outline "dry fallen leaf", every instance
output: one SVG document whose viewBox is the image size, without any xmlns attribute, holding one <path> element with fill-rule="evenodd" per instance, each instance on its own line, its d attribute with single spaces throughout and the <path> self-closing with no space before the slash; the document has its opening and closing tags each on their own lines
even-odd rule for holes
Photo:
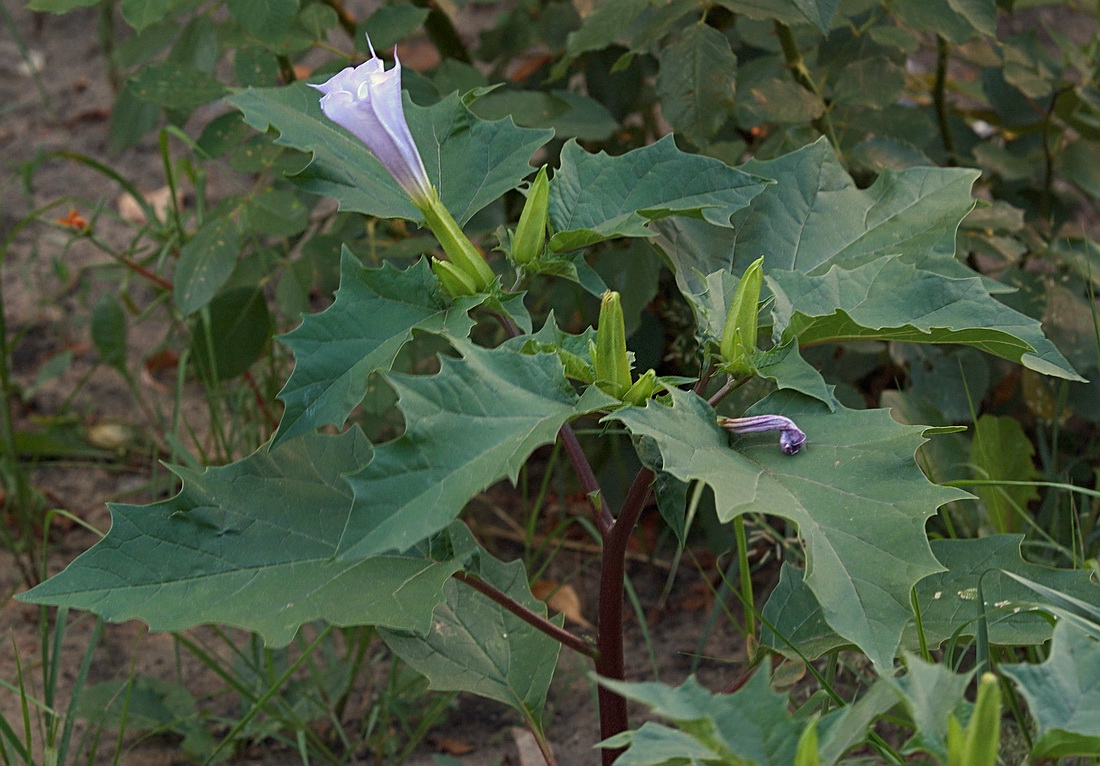
<svg viewBox="0 0 1100 766">
<path fill-rule="evenodd" d="M 560 584 L 555 581 L 547 580 L 538 580 L 531 586 L 532 594 L 540 600 L 544 601 L 551 610 L 563 613 L 567 620 L 587 628 L 592 628 L 593 624 L 584 618 L 580 599 L 575 589 L 569 584 Z"/>
<path fill-rule="evenodd" d="M 117 203 L 117 207 L 119 214 L 123 219 L 136 224 L 141 224 L 147 221 L 143 208 L 133 196 L 127 193 L 120 196 Z M 171 206 L 171 189 L 167 185 L 158 189 L 143 195 L 145 201 L 153 210 L 158 219 L 164 220 L 167 212 Z"/>
<path fill-rule="evenodd" d="M 436 744 L 437 749 L 442 752 L 455 756 L 465 755 L 474 751 L 476 748 L 472 745 L 456 740 L 444 737 L 439 740 Z"/>
</svg>

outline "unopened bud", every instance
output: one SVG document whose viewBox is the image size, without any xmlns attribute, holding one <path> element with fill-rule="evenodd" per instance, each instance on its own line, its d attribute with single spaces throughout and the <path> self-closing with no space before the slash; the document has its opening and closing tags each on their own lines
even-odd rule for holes
<svg viewBox="0 0 1100 766">
<path fill-rule="evenodd" d="M 545 164 L 539 171 L 532 184 L 511 243 L 511 256 L 517 264 L 527 264 L 540 257 L 545 247 L 548 219 L 549 183 Z"/>
<path fill-rule="evenodd" d="M 752 359 L 757 344 L 758 324 L 758 307 L 763 277 L 762 267 L 763 257 L 751 264 L 742 275 L 729 309 L 719 348 L 721 356 L 725 362 L 724 368 L 727 372 L 744 375 L 751 374 L 754 370 Z"/>
<path fill-rule="evenodd" d="M 629 359 L 627 354 L 625 334 L 625 325 L 619 292 L 607 291 L 602 296 L 593 361 L 596 385 L 606 393 L 619 399 L 629 390 L 632 384 Z"/>
</svg>

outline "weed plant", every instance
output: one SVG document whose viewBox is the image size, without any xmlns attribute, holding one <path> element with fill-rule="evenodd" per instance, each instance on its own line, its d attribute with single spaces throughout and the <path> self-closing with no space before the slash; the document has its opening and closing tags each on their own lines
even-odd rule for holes
<svg viewBox="0 0 1100 766">
<path fill-rule="evenodd" d="M 759 764 L 1095 762 L 1100 756 L 1100 527 L 1096 201 L 1100 194 L 1097 8 L 1081 2 L 852 0 L 526 2 L 499 6 L 495 24 L 475 35 L 463 29 L 468 9 L 390 2 L 361 17 L 340 2 L 219 3 L 98 3 L 102 47 L 117 94 L 110 135 L 118 149 L 156 133 L 170 202 L 158 212 L 110 162 L 65 151 L 27 161 L 25 183 L 49 162 L 77 162 L 134 197 L 144 214 L 121 247 L 99 233 L 112 212 L 104 200 L 64 199 L 30 212 L 4 240 L 4 263 L 29 234 L 53 226 L 109 256 L 113 265 L 74 275 L 86 293 L 90 342 L 132 395 L 140 452 L 171 464 L 171 491 L 149 506 L 113 504 L 111 530 L 63 572 L 48 580 L 48 497 L 32 468 L 43 460 L 116 457 L 61 441 L 58 428 L 23 423 L 9 358 L 18 336 L 0 304 L 0 473 L 5 487 L 0 542 L 11 554 L 39 612 L 41 680 L 32 686 L 24 657 L 3 689 L 20 700 L 21 720 L 0 719 L 3 763 L 125 762 L 128 732 L 169 732 L 201 763 L 279 741 L 306 762 L 402 762 L 463 691 L 512 707 L 552 764 L 554 733 L 543 730 L 546 695 L 562 645 L 591 663 L 605 764 Z M 699 639 L 726 619 L 744 635 L 744 667 L 727 690 L 625 677 L 624 608 L 646 612 L 625 562 L 644 513 L 658 513 L 675 579 L 703 552 L 716 556 L 714 606 Z M 71 608 L 176 632 L 176 647 L 222 681 L 237 710 L 214 721 L 184 686 L 133 674 L 92 686 L 86 679 L 101 623 L 79 659 L 60 650 Z M 589 546 L 599 582 L 596 627 L 576 631 L 532 593 L 568 546 Z M 522 513 L 499 512 L 523 551 L 507 563 L 465 524 L 464 510 L 508 478 Z M 386 63 L 395 44 L 426 38 L 439 59 L 415 70 Z M 166 358 L 174 379 L 166 397 L 150 397 L 139 377 Z M 240 193 L 212 199 L 207 177 L 227 164 L 242 180 Z M 142 323 L 159 326 L 157 343 L 134 359 L 127 338 Z M 70 700 L 58 698 L 60 664 L 80 664 Z M 188 391 L 198 388 L 206 410 L 201 425 L 182 415 Z M 648 707 L 661 722 L 630 728 L 627 700 Z M 581 495 L 564 517 L 550 514 L 550 492 Z M 62 13 L 86 2 L 33 0 L 30 8 Z M 191 118 L 213 102 L 228 105 L 213 118 Z"/>
</svg>

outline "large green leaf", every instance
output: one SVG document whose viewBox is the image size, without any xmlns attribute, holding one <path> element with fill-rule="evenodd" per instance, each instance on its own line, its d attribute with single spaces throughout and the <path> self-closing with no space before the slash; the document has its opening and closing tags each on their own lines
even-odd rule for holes
<svg viewBox="0 0 1100 766">
<path fill-rule="evenodd" d="M 851 269 L 887 255 L 903 255 L 908 260 L 957 276 L 972 275 L 965 267 L 954 262 L 955 233 L 962 219 L 975 206 L 969 190 L 979 174 L 974 169 L 918 167 L 898 172 L 885 169 L 868 189 L 859 189 L 837 159 L 828 143 L 822 140 L 767 162 L 752 160 L 741 167 L 742 171 L 777 180 L 745 211 L 737 215 L 736 264 L 747 264 L 764 254 L 766 273 L 775 267 L 819 275 L 835 263 Z"/>
<path fill-rule="evenodd" d="M 730 695 L 714 694 L 690 677 L 679 687 L 673 688 L 657 682 L 633 683 L 600 679 L 601 684 L 631 700 L 643 703 L 656 715 L 676 723 L 683 729 L 683 733 L 664 727 L 651 726 L 637 732 L 625 732 L 600 744 L 605 747 L 631 746 L 617 763 L 636 764 L 682 764 L 683 760 L 654 760 L 648 756 L 685 741 L 684 732 L 697 743 L 684 753 L 702 753 L 700 762 L 731 764 L 751 763 L 763 766 L 787 766 L 792 763 L 803 724 L 788 709 L 787 695 L 772 691 L 768 672 L 762 670 L 755 673 L 741 689 Z M 705 750 L 712 751 L 708 758 Z"/>
<path fill-rule="evenodd" d="M 929 549 L 923 525 L 941 503 L 967 496 L 963 492 L 931 485 L 914 463 L 914 453 L 923 441 L 923 427 L 899 425 L 885 410 L 857 411 L 839 407 L 831 414 L 826 406 L 795 394 L 778 393 L 757 404 L 751 414 L 773 413 L 788 416 L 808 435 L 807 449 L 791 457 L 778 448 L 774 435 L 743 436 L 731 444 L 729 435 L 717 425 L 713 410 L 698 396 L 673 390 L 671 407 L 652 402 L 645 408 L 626 408 L 607 417 L 621 420 L 632 433 L 654 439 L 663 457 L 663 470 L 684 481 L 702 480 L 712 487 L 720 521 L 727 521 L 744 512 L 778 515 L 797 524 L 808 555 L 806 582 L 825 608 L 825 620 L 838 633 L 861 648 L 881 668 L 889 667 L 910 614 L 909 594 L 913 584 L 941 568 Z"/>
<path fill-rule="evenodd" d="M 342 477 L 370 461 L 372 448 L 358 428 L 337 436 L 308 435 L 273 453 L 266 446 L 239 462 L 199 473 L 180 467 L 171 469 L 184 481 L 179 495 L 149 506 L 113 505 L 110 533 L 58 575 L 19 597 L 28 602 L 88 609 L 110 620 L 142 619 L 156 630 L 178 630 L 204 623 L 224 623 L 259 632 L 272 645 L 288 644 L 301 624 L 318 618 L 342 625 L 373 624 L 426 633 L 443 584 L 460 565 L 456 562 L 437 563 L 413 556 L 387 555 L 351 560 L 337 557 L 340 539 L 352 513 L 352 493 Z"/>
<path fill-rule="evenodd" d="M 590 408 L 616 401 L 596 392 L 579 399 L 564 375 L 563 366 L 555 354 L 526 355 L 511 346 L 488 350 L 455 340 L 463 359 L 443 358 L 440 372 L 432 376 L 389 376 L 408 428 L 401 437 L 378 448 L 373 461 L 361 470 L 346 477 L 354 492 L 353 512 L 343 532 L 339 554 L 343 561 L 396 549 L 403 550 L 447 526 L 477 492 L 506 477 L 514 481 L 527 456 L 537 447 L 553 441 L 561 425 Z"/>
<path fill-rule="evenodd" d="M 491 123 L 474 117 L 454 93 L 428 107 L 420 107 L 405 99 L 405 113 L 428 174 L 449 211 L 462 224 L 487 205 L 514 188 L 534 169 L 528 164 L 533 153 L 550 139 L 553 131 L 518 128 L 508 118 Z M 274 128 L 281 133 L 277 143 L 313 153 L 313 162 L 295 178 L 306 190 L 335 198 L 342 208 L 376 216 L 422 220 L 422 216 L 366 147 L 349 133 L 326 119 L 319 108 L 317 92 L 300 83 L 280 89 L 248 89 L 227 99 L 243 112 L 246 122 L 261 131 Z"/>
<path fill-rule="evenodd" d="M 1073 755 L 1100 757 L 1100 682 L 1100 642 L 1067 621 L 1061 621 L 1055 630 L 1049 657 L 1039 665 L 1017 664 L 1001 664 L 1001 671 L 1016 682 L 1039 728 L 1030 757 L 1036 761 Z"/>
<path fill-rule="evenodd" d="M 677 215 L 700 217 L 717 226 L 729 227 L 731 214 L 744 209 L 770 182 L 733 168 L 716 159 L 684 153 L 677 148 L 671 135 L 655 143 L 614 158 L 604 153 L 589 154 L 572 140 L 563 147 L 560 169 L 554 176 L 550 194 L 551 248 L 560 251 L 582 247 L 616 237 L 652 237 L 657 233 L 646 225 L 651 221 Z"/>
<path fill-rule="evenodd" d="M 448 303 L 426 262 L 421 261 L 402 272 L 387 264 L 380 269 L 366 269 L 345 249 L 341 261 L 341 281 L 332 305 L 320 315 L 306 317 L 300 326 L 281 338 L 295 352 L 296 366 L 279 396 L 286 406 L 274 444 L 325 425 L 342 425 L 352 409 L 364 399 L 371 373 L 389 370 L 397 354 L 416 329 L 465 339 L 474 323 L 466 313 L 480 301 L 476 298 L 464 298 Z"/>
<path fill-rule="evenodd" d="M 1083 381 L 1053 344 L 1044 337 L 1040 323 L 1002 304 L 990 295 L 979 276 L 953 277 L 920 268 L 898 256 L 880 256 L 874 261 L 851 269 L 833 265 L 825 273 L 813 276 L 798 271 L 772 270 L 766 279 L 775 299 L 773 314 L 776 329 L 786 338 L 797 338 L 801 344 L 873 339 L 933 343 L 952 343 L 971 346 L 1046 374 Z"/>
<path fill-rule="evenodd" d="M 389 647 L 403 660 L 427 678 L 434 689 L 471 692 L 515 707 L 528 721 L 537 725 L 555 669 L 561 644 L 468 585 L 450 579 L 443 587 L 443 601 L 434 611 L 431 631 L 425 636 L 384 630 L 379 631 Z M 451 526 L 450 537 L 456 556 L 473 553 L 476 563 L 471 573 L 505 593 L 536 614 L 546 617 L 546 606 L 532 595 L 522 561 L 501 562 L 478 548 L 469 531 L 459 523 Z"/>
<path fill-rule="evenodd" d="M 976 634 L 978 616 L 986 615 L 990 643 L 998 645 L 1017 646 L 1041 644 L 1050 639 L 1053 630 L 1049 619 L 1029 607 L 1049 602 L 1005 572 L 1015 573 L 1085 604 L 1100 606 L 1100 587 L 1093 583 L 1088 571 L 1056 569 L 1026 562 L 1020 554 L 1022 535 L 995 535 L 971 540 L 936 540 L 931 543 L 933 553 L 946 570 L 929 576 L 917 584 L 915 596 L 921 611 L 921 623 L 927 645 L 933 649 L 955 636 L 967 638 Z M 786 642 L 767 629 L 762 633 L 762 644 L 788 655 L 812 659 L 849 643 L 829 626 L 813 592 L 803 583 L 801 571 L 784 565 L 779 583 L 762 612 Z M 902 646 L 915 651 L 920 645 L 916 625 L 910 621 L 902 637 Z M 979 579 L 985 604 L 977 602 Z"/>
</svg>

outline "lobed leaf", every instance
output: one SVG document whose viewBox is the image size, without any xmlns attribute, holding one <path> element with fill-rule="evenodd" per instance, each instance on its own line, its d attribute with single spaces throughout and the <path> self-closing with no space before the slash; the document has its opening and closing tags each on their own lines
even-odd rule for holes
<svg viewBox="0 0 1100 766">
<path fill-rule="evenodd" d="M 306 435 L 277 452 L 266 445 L 242 461 L 200 472 L 173 466 L 184 485 L 177 496 L 149 506 L 111 505 L 112 525 L 108 535 L 57 575 L 18 597 L 25 602 L 87 609 L 113 621 L 141 618 L 155 630 L 179 630 L 205 623 L 228 624 L 260 633 L 270 645 L 286 645 L 304 622 L 321 619 L 340 625 L 372 624 L 422 633 L 429 629 L 433 609 L 442 599 L 442 585 L 459 566 L 457 562 L 434 562 L 415 555 L 392 554 L 351 559 L 338 557 L 339 544 L 353 510 L 352 492 L 341 476 L 371 461 L 372 447 L 357 428 L 338 436 Z"/>
<path fill-rule="evenodd" d="M 922 441 L 923 427 L 898 425 L 885 410 L 857 411 L 839 407 L 832 414 L 824 404 L 782 392 L 759 402 L 750 413 L 773 413 L 791 417 L 808 436 L 807 449 L 796 456 L 784 455 L 771 434 L 744 436 L 731 446 L 727 433 L 717 426 L 714 411 L 696 395 L 671 391 L 672 407 L 654 403 L 613 413 L 633 434 L 653 438 L 662 455 L 664 470 L 683 481 L 702 480 L 712 487 L 719 519 L 725 522 L 746 511 L 780 516 L 797 524 L 807 552 L 806 582 L 824 608 L 824 618 L 832 629 L 867 653 L 879 668 L 889 667 L 910 614 L 909 593 L 915 583 L 942 568 L 932 555 L 924 531 L 925 522 L 943 502 L 968 496 L 961 491 L 938 487 L 927 481 L 912 458 Z"/>
<path fill-rule="evenodd" d="M 561 644 L 527 623 L 471 587 L 451 579 L 443 586 L 443 601 L 434 610 L 431 631 L 424 636 L 383 629 L 379 632 L 388 646 L 409 665 L 428 678 L 432 689 L 469 692 L 502 702 L 518 710 L 524 718 L 537 724 L 556 666 Z M 476 560 L 474 574 L 540 616 L 546 617 L 546 605 L 531 594 L 523 561 L 501 562 L 480 548 L 465 525 L 453 524 L 448 535 L 458 557 L 473 556 Z"/>
<path fill-rule="evenodd" d="M 471 497 L 504 477 L 513 480 L 533 449 L 553 441 L 562 424 L 590 409 L 616 401 L 596 392 L 579 398 L 565 377 L 563 366 L 555 354 L 527 355 L 510 345 L 489 351 L 455 340 L 462 359 L 442 358 L 440 372 L 430 377 L 393 376 L 388 379 L 397 392 L 408 430 L 401 437 L 378 448 L 372 463 L 346 477 L 354 493 L 353 511 L 341 536 L 339 559 L 352 560 L 392 550 L 404 550 L 451 524 Z"/>
<path fill-rule="evenodd" d="M 652 237 L 657 233 L 646 225 L 651 221 L 670 216 L 687 215 L 701 218 L 717 226 L 730 227 L 730 215 L 746 207 L 770 182 L 730 167 L 717 159 L 683 153 L 676 147 L 673 137 L 669 136 L 653 144 L 614 158 L 604 153 L 589 154 L 572 140 L 562 150 L 560 170 L 554 176 L 550 194 L 551 248 L 558 251 L 574 249 L 617 237 Z"/>
<path fill-rule="evenodd" d="M 421 260 L 403 272 L 387 264 L 380 269 L 366 269 L 345 249 L 341 258 L 341 277 L 334 303 L 322 314 L 305 317 L 301 325 L 280 339 L 295 353 L 295 368 L 278 396 L 286 406 L 274 442 L 276 446 L 295 436 L 325 425 L 342 425 L 353 409 L 364 399 L 371 373 L 389 370 L 401 347 L 411 339 L 414 330 L 441 334 L 455 338 L 466 338 L 474 323 L 466 313 L 480 302 L 478 298 L 464 298 L 448 303 L 427 263 Z"/>
</svg>

